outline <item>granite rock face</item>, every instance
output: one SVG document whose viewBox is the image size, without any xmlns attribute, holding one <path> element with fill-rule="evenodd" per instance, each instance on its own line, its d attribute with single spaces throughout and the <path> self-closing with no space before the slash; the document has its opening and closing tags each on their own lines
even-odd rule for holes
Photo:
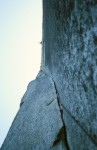
<svg viewBox="0 0 97 150">
<path fill-rule="evenodd" d="M 30 83 L 26 92 L 21 102 L 21 107 L 14 121 L 6 139 L 1 149 L 2 150 L 18 150 L 16 149 L 25 150 L 48 150 L 52 149 L 59 150 L 63 149 L 70 150 L 97 150 L 97 1 L 95 0 L 43 0 L 43 22 L 42 59 L 41 70 L 36 80 Z"/>
<path fill-rule="evenodd" d="M 64 117 L 67 109 L 68 114 L 75 120 L 80 128 L 87 134 L 90 139 L 89 144 L 91 140 L 95 144 L 97 150 L 97 1 L 93 0 L 87 0 L 83 1 L 77 0 L 48 0 L 44 0 L 43 25 L 43 59 L 44 57 L 43 64 L 43 69 L 54 79 L 58 93 L 61 105 L 64 111 Z M 85 145 L 84 149 L 90 149 L 88 143 L 86 147 L 85 141 L 84 140 L 83 145 Z M 72 150 L 76 148 L 71 147 Z M 79 142 L 80 145 L 80 139 Z M 73 142 L 76 143 L 76 141 Z M 72 132 L 74 131 L 69 131 Z"/>
<path fill-rule="evenodd" d="M 52 79 L 43 73 L 40 73 L 36 80 L 31 82 L 28 86 L 27 92 L 25 94 L 22 100 L 21 107 L 12 125 L 3 145 L 2 146 L 1 150 L 47 150 L 51 149 L 52 150 L 56 149 L 59 150 L 63 150 L 65 149 L 64 142 L 64 136 L 60 131 L 63 127 L 63 123 L 61 117 L 60 108 L 58 105 L 58 103 L 55 88 Z M 60 133 L 63 138 L 61 138 L 57 139 L 57 135 Z"/>
</svg>

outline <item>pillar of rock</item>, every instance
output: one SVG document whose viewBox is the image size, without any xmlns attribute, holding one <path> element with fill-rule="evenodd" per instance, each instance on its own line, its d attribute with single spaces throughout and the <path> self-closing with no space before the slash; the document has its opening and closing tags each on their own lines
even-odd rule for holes
<svg viewBox="0 0 97 150">
<path fill-rule="evenodd" d="M 27 90 L 22 99 L 20 109 L 16 116 L 5 140 L 0 150 L 67 150 L 97 150 L 97 0 L 87 0 L 83 1 L 79 0 L 43 0 L 43 29 L 42 52 L 42 64 L 41 69 L 35 81 L 32 81 L 28 86 Z"/>
</svg>

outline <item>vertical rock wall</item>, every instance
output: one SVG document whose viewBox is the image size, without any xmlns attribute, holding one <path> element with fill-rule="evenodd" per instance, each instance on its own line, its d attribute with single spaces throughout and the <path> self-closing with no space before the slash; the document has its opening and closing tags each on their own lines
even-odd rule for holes
<svg viewBox="0 0 97 150">
<path fill-rule="evenodd" d="M 97 147 L 97 1 L 95 0 L 82 0 L 84 1 L 78 0 L 44 0 L 43 3 L 43 32 L 43 60 L 44 58 L 43 70 L 53 78 L 55 82 L 58 94 L 62 108 L 64 112 L 64 119 L 67 113 L 71 119 L 76 125 L 76 130 L 71 126 L 69 125 L 69 121 L 66 121 L 68 130 L 68 137 L 71 146 L 74 143 L 75 143 L 76 148 L 70 148 L 73 149 L 78 149 L 78 144 L 79 146 L 81 142 L 83 146 L 79 149 L 94 149 L 88 147 L 89 143 L 93 142 Z M 78 141 L 75 141 L 75 134 L 78 127 L 81 131 L 78 130 L 80 136 Z M 85 144 L 85 139 L 82 140 L 82 135 L 81 130 L 89 139 Z M 71 139 L 72 136 L 72 140 Z"/>
</svg>

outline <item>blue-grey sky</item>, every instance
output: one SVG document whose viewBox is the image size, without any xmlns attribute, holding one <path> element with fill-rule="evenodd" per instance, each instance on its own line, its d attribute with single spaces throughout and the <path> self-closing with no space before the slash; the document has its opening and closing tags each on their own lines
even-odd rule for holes
<svg viewBox="0 0 97 150">
<path fill-rule="evenodd" d="M 19 108 L 20 101 L 26 89 L 29 82 L 34 79 L 39 70 L 40 66 L 41 58 L 41 47 L 40 42 L 42 38 L 42 34 L 41 36 L 42 30 L 42 0 L 0 0 L 0 146 L 1 146 L 9 129 L 14 118 Z"/>
</svg>

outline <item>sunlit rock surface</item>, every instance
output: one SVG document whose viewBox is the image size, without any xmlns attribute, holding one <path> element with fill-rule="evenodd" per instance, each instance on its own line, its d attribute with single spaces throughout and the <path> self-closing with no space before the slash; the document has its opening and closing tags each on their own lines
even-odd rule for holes
<svg viewBox="0 0 97 150">
<path fill-rule="evenodd" d="M 28 90 L 27 90 L 21 103 L 21 107 L 4 143 L 2 150 L 7 150 L 9 146 L 9 150 L 16 150 L 20 148 L 22 150 L 22 146 L 27 147 L 23 150 L 29 149 L 44 150 L 54 149 L 59 150 L 63 149 L 72 150 L 97 150 L 97 0 L 87 0 L 83 1 L 79 0 L 43 0 L 43 38 L 42 42 L 43 46 L 42 51 L 42 64 L 41 69 L 45 75 L 39 74 L 36 80 L 28 86 Z M 13 148 L 15 144 L 17 147 Z"/>
<path fill-rule="evenodd" d="M 46 150 L 51 149 L 51 150 L 55 149 L 60 150 L 64 150 L 64 143 L 63 139 L 58 139 L 60 140 L 58 143 L 53 146 L 53 145 L 57 138 L 57 135 L 62 127 L 63 127 L 63 124 L 61 118 L 60 109 L 58 105 L 56 93 L 55 89 L 54 84 L 51 78 L 50 78 L 46 75 L 44 73 L 40 73 L 39 77 L 34 81 L 31 82 L 28 86 L 27 92 L 25 94 L 22 101 L 21 107 L 14 121 L 6 139 L 5 140 L 4 144 L 1 149 L 2 150 Z"/>
</svg>

